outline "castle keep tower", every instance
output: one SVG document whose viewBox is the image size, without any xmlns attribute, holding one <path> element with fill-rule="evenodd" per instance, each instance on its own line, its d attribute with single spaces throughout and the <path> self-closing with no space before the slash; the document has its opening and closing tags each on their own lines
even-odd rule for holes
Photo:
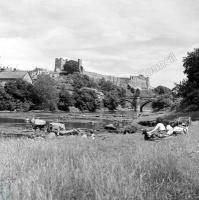
<svg viewBox="0 0 199 200">
<path fill-rule="evenodd" d="M 79 71 L 82 75 L 84 73 L 84 69 L 82 65 L 82 60 L 80 59 L 78 59 L 78 63 Z"/>
<path fill-rule="evenodd" d="M 63 65 L 64 65 L 67 60 L 68 62 L 68 59 L 60 58 L 56 58 L 55 61 L 55 67 L 54 71 L 57 72 L 61 72 L 63 69 Z"/>
</svg>

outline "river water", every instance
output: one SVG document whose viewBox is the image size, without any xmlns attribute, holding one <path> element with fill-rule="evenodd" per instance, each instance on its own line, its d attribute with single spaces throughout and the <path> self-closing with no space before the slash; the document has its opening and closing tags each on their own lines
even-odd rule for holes
<svg viewBox="0 0 199 200">
<path fill-rule="evenodd" d="M 11 113 L 1 114 L 0 119 L 0 125 L 7 126 L 18 127 L 29 128 L 30 126 L 29 120 L 34 116 L 37 118 L 44 120 L 48 122 L 52 122 L 57 120 L 61 121 L 65 124 L 67 129 L 80 128 L 92 128 L 96 129 L 100 128 L 109 123 L 113 123 L 116 126 L 123 126 L 125 122 L 124 119 L 128 119 L 131 120 L 136 113 L 136 112 L 132 111 L 108 111 L 92 113 L 76 113 L 58 112 L 46 113 L 40 112 L 36 113 L 31 112 Z M 115 117 L 119 118 L 119 119 L 116 123 Z M 149 111 L 145 111 L 144 113 L 149 113 Z M 119 125 L 118 121 L 121 122 Z"/>
</svg>

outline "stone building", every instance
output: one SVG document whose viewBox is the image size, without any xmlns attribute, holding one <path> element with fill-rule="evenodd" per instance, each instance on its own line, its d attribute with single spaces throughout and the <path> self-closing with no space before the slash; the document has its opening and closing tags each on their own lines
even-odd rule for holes
<svg viewBox="0 0 199 200">
<path fill-rule="evenodd" d="M 66 62 L 66 61 L 70 60 L 68 58 L 64 59 L 66 58 L 55 58 L 55 67 L 54 71 L 59 73 L 59 72 L 63 71 L 63 67 Z"/>
<path fill-rule="evenodd" d="M 2 71 L 4 72 L 0 72 L 0 84 L 1 86 L 5 86 L 5 84 L 9 81 L 16 81 L 17 79 L 21 79 L 28 82 L 32 84 L 32 80 L 28 72 L 29 71 Z"/>
</svg>

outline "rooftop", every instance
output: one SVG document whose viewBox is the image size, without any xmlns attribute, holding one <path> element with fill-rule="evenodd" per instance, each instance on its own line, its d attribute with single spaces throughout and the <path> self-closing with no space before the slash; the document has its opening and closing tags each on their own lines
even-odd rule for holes
<svg viewBox="0 0 199 200">
<path fill-rule="evenodd" d="M 0 72 L 0 79 L 21 79 L 29 72 L 27 71 L 2 71 L 4 72 Z"/>
</svg>

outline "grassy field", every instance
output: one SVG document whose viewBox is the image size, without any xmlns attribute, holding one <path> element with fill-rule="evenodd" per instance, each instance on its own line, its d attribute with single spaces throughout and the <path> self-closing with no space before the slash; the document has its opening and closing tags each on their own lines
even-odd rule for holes
<svg viewBox="0 0 199 200">
<path fill-rule="evenodd" d="M 11 184 L 11 194 L 9 200 L 75 200 L 81 199 L 82 200 L 148 200 L 182 200 L 186 199 L 195 200 L 199 199 L 199 122 L 194 122 L 190 129 L 190 135 L 177 136 L 170 139 L 153 142 L 144 141 L 143 136 L 139 133 L 131 135 L 117 135 L 107 134 L 106 140 L 98 137 L 94 140 L 87 138 L 83 138 L 70 136 L 63 139 L 55 139 L 38 141 L 27 139 L 12 139 L 0 141 L 0 171 L 1 181 L 9 181 Z"/>
</svg>

